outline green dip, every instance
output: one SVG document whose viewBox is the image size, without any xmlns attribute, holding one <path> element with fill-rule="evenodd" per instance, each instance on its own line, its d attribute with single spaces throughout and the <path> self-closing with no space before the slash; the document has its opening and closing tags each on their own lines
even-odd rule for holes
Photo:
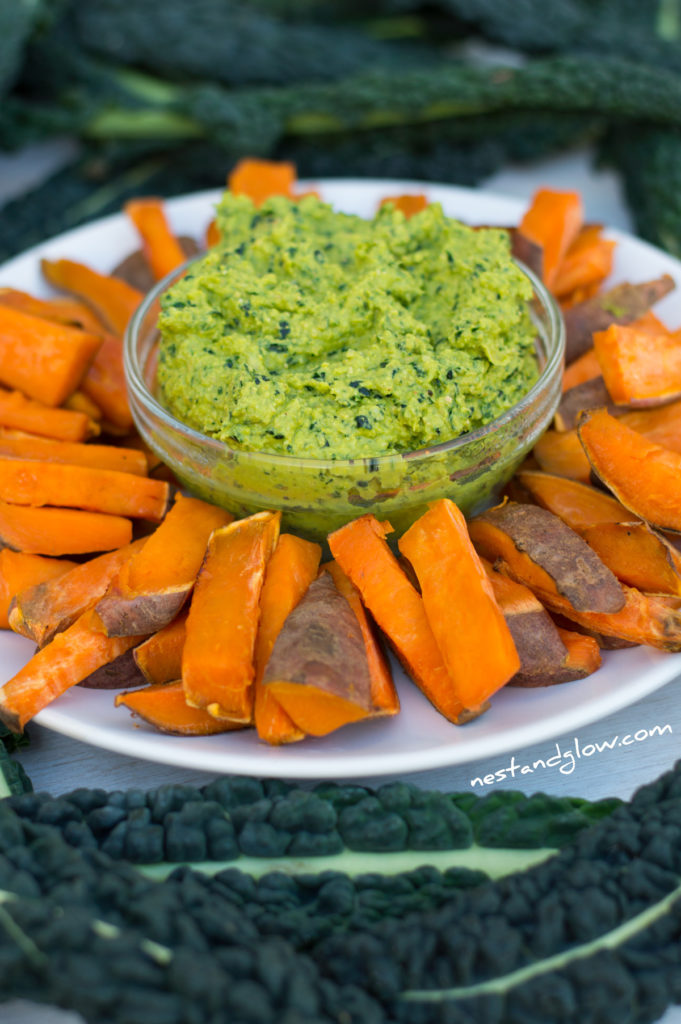
<svg viewBox="0 0 681 1024">
<path fill-rule="evenodd" d="M 527 312 L 532 286 L 510 257 L 507 231 L 495 229 L 474 230 L 444 215 L 438 203 L 408 219 L 391 205 L 381 208 L 372 221 L 336 212 L 313 196 L 297 201 L 275 196 L 256 209 L 248 198 L 227 193 L 217 209 L 222 240 L 163 295 L 158 378 L 162 401 L 180 421 L 237 449 L 321 459 L 355 458 L 412 451 L 454 438 L 489 423 L 525 395 L 538 375 L 534 346 L 536 331 Z"/>
</svg>

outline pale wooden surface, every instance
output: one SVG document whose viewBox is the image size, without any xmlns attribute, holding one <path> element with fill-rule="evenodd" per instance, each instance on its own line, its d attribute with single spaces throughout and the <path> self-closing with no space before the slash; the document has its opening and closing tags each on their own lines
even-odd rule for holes
<svg viewBox="0 0 681 1024">
<path fill-rule="evenodd" d="M 548 767 L 495 784 L 493 788 L 515 788 L 527 793 L 538 791 L 596 799 L 611 795 L 627 798 L 641 784 L 650 781 L 672 766 L 678 756 L 681 719 L 678 679 L 642 701 L 577 732 L 580 749 L 619 738 L 613 748 L 575 761 L 574 770 L 569 773 Z M 112 789 L 132 787 L 147 788 L 168 782 L 204 784 L 212 775 L 155 764 L 110 753 L 58 735 L 36 726 L 31 731 L 31 747 L 20 756 L 37 789 L 60 794 L 82 785 Z M 592 171 L 587 153 L 578 152 L 533 167 L 504 171 L 485 184 L 488 189 L 527 199 L 539 184 L 560 188 L 579 188 L 584 195 L 587 219 L 626 229 L 632 226 L 613 175 Z M 51 149 L 42 148 L 10 158 L 0 156 L 0 202 L 18 192 L 70 151 L 67 143 Z M 510 765 L 510 754 L 467 765 L 411 775 L 408 779 L 421 787 L 470 791 L 471 780 Z M 79 1017 L 31 1004 L 18 1002 L 0 1006 L 0 1024 L 74 1024 Z M 516 764 L 523 766 L 556 755 L 556 742 L 561 750 L 563 766 L 571 764 L 565 752 L 576 749 L 574 733 L 515 752 Z M 656 727 L 671 727 L 662 734 L 622 745 L 622 738 Z M 681 1009 L 671 1009 L 659 1024 L 681 1024 Z M 366 778 L 366 784 L 377 784 L 388 779 Z"/>
</svg>

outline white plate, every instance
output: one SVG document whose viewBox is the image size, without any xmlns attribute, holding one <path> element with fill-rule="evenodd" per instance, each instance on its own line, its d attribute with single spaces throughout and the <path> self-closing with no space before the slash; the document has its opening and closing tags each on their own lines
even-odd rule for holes
<svg viewBox="0 0 681 1024">
<path fill-rule="evenodd" d="M 207 771 L 298 778 L 346 778 L 410 772 L 466 762 L 522 748 L 602 718 L 652 692 L 681 673 L 681 657 L 643 648 L 606 653 L 602 670 L 585 680 L 539 690 L 507 689 L 494 696 L 490 712 L 462 728 L 451 725 L 435 711 L 398 668 L 396 674 L 403 709 L 398 718 L 349 726 L 328 737 L 274 749 L 260 743 L 253 731 L 198 738 L 165 736 L 134 722 L 125 709 L 114 709 L 112 692 L 74 688 L 41 712 L 36 719 L 41 725 L 90 744 L 139 758 Z M 320 189 L 325 199 L 341 210 L 371 217 L 381 197 L 408 191 L 425 192 L 432 201 L 441 201 L 446 213 L 473 223 L 517 224 L 523 211 L 523 202 L 482 191 L 412 182 L 325 180 Z M 135 234 L 123 215 L 115 215 L 62 235 L 31 250 L 0 268 L 0 284 L 49 295 L 39 271 L 39 258 L 75 258 L 106 272 L 137 245 Z M 613 280 L 641 281 L 668 272 L 681 282 L 681 262 L 624 233 L 612 231 L 618 243 Z M 212 215 L 212 206 L 221 193 L 212 190 L 168 202 L 172 224 L 177 232 L 200 236 Z M 0 664 L 7 679 L 31 656 L 33 645 L 19 636 L 0 634 Z M 681 295 L 670 295 L 656 308 L 671 326 L 681 325 Z"/>
</svg>

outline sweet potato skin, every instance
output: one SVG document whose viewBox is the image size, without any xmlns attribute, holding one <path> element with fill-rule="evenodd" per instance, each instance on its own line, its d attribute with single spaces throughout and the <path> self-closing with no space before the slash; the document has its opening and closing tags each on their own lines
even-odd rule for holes
<svg viewBox="0 0 681 1024">
<path fill-rule="evenodd" d="M 122 689 L 130 687 L 142 686 L 145 682 L 145 678 L 137 667 L 134 657 L 134 649 L 131 648 L 108 663 L 91 673 L 77 685 L 85 688 L 96 689 Z"/>
<path fill-rule="evenodd" d="M 474 518 L 469 525 L 471 536 L 480 553 L 493 563 L 500 557 L 505 559 L 513 553 L 528 561 L 528 570 L 539 568 L 540 585 L 549 590 L 554 590 L 579 611 L 617 612 L 625 605 L 623 589 L 614 575 L 580 537 L 556 516 L 546 510 L 533 505 L 520 505 L 514 502 L 507 502 Z M 505 545 L 502 549 L 497 542 Z"/>
</svg>

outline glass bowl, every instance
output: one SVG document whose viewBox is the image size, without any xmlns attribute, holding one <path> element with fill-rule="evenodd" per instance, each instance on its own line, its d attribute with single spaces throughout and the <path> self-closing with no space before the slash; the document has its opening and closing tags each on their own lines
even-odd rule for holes
<svg viewBox="0 0 681 1024">
<path fill-rule="evenodd" d="M 184 272 L 190 261 L 154 286 L 131 319 L 125 337 L 124 358 L 131 408 L 139 433 L 190 492 L 241 517 L 263 509 L 282 510 L 282 528 L 314 540 L 325 541 L 327 534 L 368 511 L 391 523 L 399 535 L 424 512 L 428 502 L 444 497 L 452 498 L 465 514 L 473 513 L 493 501 L 550 422 L 560 398 L 564 350 L 564 324 L 557 304 L 534 273 L 519 263 L 535 289 L 530 311 L 538 333 L 536 343 L 540 374 L 534 385 L 520 401 L 487 425 L 457 438 L 412 452 L 354 459 L 322 460 L 239 450 L 205 435 L 177 420 L 157 399 L 155 383 L 158 339 L 159 296 Z"/>
</svg>

